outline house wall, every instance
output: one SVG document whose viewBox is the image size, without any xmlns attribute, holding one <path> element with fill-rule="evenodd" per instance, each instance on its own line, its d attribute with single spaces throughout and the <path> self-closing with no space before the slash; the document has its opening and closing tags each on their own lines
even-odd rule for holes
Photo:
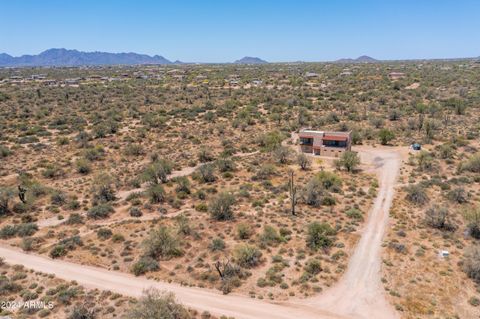
<svg viewBox="0 0 480 319">
<path fill-rule="evenodd" d="M 334 148 L 328 147 L 322 147 L 321 151 L 321 155 L 323 156 L 336 157 L 340 157 L 346 150 L 345 148 L 341 148 L 335 147 Z"/>
<path fill-rule="evenodd" d="M 326 156 L 333 157 L 339 157 L 346 151 L 351 151 L 351 140 L 352 136 L 351 132 L 326 132 L 309 130 L 305 130 L 300 132 L 300 137 L 304 136 L 305 137 L 313 138 L 313 145 L 300 145 L 301 151 L 307 153 L 312 153 L 316 155 Z M 347 143 L 346 147 L 329 147 L 323 145 L 323 135 L 347 137 Z"/>
</svg>

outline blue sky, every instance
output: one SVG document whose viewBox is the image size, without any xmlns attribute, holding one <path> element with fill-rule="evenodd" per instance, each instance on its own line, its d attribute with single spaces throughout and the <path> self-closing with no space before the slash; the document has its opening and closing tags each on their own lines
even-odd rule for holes
<svg viewBox="0 0 480 319">
<path fill-rule="evenodd" d="M 381 59 L 440 58 L 480 56 L 480 0 L 379 0 L 281 1 L 246 1 L 205 1 L 89 0 L 22 0 L 14 1 L 2 0 L 0 4 L 0 51 L 16 56 L 23 54 L 36 54 L 48 48 L 66 48 L 87 51 L 130 52 L 162 55 L 169 59 L 196 62 L 229 62 L 247 55 L 260 57 L 270 61 L 324 61 L 347 57 L 356 57 L 364 54 Z"/>
</svg>

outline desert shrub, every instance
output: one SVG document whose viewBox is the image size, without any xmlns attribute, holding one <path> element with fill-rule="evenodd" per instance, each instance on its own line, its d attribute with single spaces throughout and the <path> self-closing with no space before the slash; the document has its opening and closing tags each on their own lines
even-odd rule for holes
<svg viewBox="0 0 480 319">
<path fill-rule="evenodd" d="M 23 214 L 27 212 L 31 208 L 31 204 L 27 202 L 28 203 L 18 202 L 12 206 L 12 211 L 18 214 Z"/>
<path fill-rule="evenodd" d="M 308 247 L 313 250 L 324 249 L 329 247 L 333 245 L 334 240 L 334 236 L 336 233 L 334 229 L 330 225 L 326 223 L 313 222 L 308 225 L 307 230 L 307 235 L 306 242 Z"/>
<path fill-rule="evenodd" d="M 25 251 L 29 251 L 33 250 L 34 246 L 34 245 L 36 242 L 36 238 L 30 237 L 27 237 L 23 238 L 20 244 L 20 247 Z"/>
<path fill-rule="evenodd" d="M 381 129 L 378 134 L 380 141 L 382 145 L 387 145 L 390 141 L 394 139 L 395 137 L 394 133 L 388 129 L 384 128 L 385 129 Z"/>
<path fill-rule="evenodd" d="M 89 161 L 98 161 L 103 159 L 105 154 L 104 148 L 100 146 L 96 146 L 92 148 L 88 148 L 84 153 L 84 157 Z"/>
<path fill-rule="evenodd" d="M 271 151 L 281 144 L 282 140 L 286 137 L 280 132 L 281 131 L 275 130 L 264 134 L 259 137 L 258 142 L 258 143 L 263 149 L 267 151 Z"/>
<path fill-rule="evenodd" d="M 116 200 L 115 193 L 114 183 L 113 179 L 110 175 L 106 174 L 100 174 L 96 176 L 93 182 L 92 192 L 93 194 L 93 200 L 94 204 L 101 203 L 105 203 L 110 202 Z"/>
<path fill-rule="evenodd" d="M 60 206 L 66 203 L 66 195 L 63 193 L 59 191 L 56 191 L 52 193 L 50 200 L 52 205 L 56 205 Z"/>
<path fill-rule="evenodd" d="M 190 319 L 191 317 L 187 309 L 176 301 L 174 295 L 168 292 L 161 292 L 153 288 L 149 288 L 143 292 L 142 296 L 136 304 L 128 311 L 127 318 L 132 319 Z"/>
<path fill-rule="evenodd" d="M 308 169 L 311 165 L 311 161 L 309 157 L 303 153 L 299 153 L 297 157 L 297 163 L 300 167 L 303 171 L 304 170 Z"/>
<path fill-rule="evenodd" d="M 220 221 L 224 221 L 233 219 L 233 215 L 232 206 L 235 202 L 235 197 L 231 194 L 226 192 L 222 192 L 212 199 L 209 204 L 208 209 L 213 219 Z"/>
<path fill-rule="evenodd" d="M 425 215 L 425 223 L 431 227 L 443 230 L 447 230 L 451 231 L 455 229 L 455 227 L 451 220 L 450 212 L 449 212 L 448 208 L 441 206 L 435 205 L 426 210 Z"/>
<path fill-rule="evenodd" d="M 22 286 L 16 283 L 10 279 L 3 275 L 1 275 L 0 278 L 0 294 L 2 295 L 6 295 L 10 293 L 17 293 L 22 290 Z"/>
<path fill-rule="evenodd" d="M 73 198 L 67 203 L 66 209 L 67 208 L 69 210 L 76 210 L 80 208 L 80 202 L 77 200 Z"/>
<path fill-rule="evenodd" d="M 176 224 L 177 226 L 178 234 L 184 235 L 188 235 L 192 234 L 192 230 L 188 217 L 183 213 L 182 213 L 175 217 Z"/>
<path fill-rule="evenodd" d="M 477 154 L 472 155 L 469 159 L 461 164 L 461 170 L 464 170 L 475 173 L 480 173 L 480 153 L 475 153 Z"/>
<path fill-rule="evenodd" d="M 465 219 L 467 222 L 467 229 L 470 235 L 471 236 L 476 239 L 480 239 L 480 208 L 478 207 L 471 207 L 466 210 L 464 215 Z"/>
<path fill-rule="evenodd" d="M 279 145 L 281 146 L 277 146 L 273 151 L 273 157 L 281 164 L 285 164 L 289 162 L 291 152 L 289 147 L 283 146 Z"/>
<path fill-rule="evenodd" d="M 158 184 L 167 182 L 168 176 L 172 171 L 172 165 L 170 161 L 163 159 L 157 159 L 145 168 L 141 176 L 142 180 L 151 184 Z"/>
<path fill-rule="evenodd" d="M 14 226 L 16 233 L 17 236 L 21 237 L 32 236 L 37 230 L 38 232 L 38 226 L 34 223 L 23 223 Z"/>
<path fill-rule="evenodd" d="M 263 245 L 274 245 L 283 242 L 284 240 L 279 234 L 277 230 L 273 226 L 267 225 L 266 225 L 263 230 L 259 237 L 260 241 Z"/>
<path fill-rule="evenodd" d="M 9 148 L 5 147 L 7 146 L 0 145 L 0 158 L 4 158 L 8 156 L 12 153 Z"/>
<path fill-rule="evenodd" d="M 68 285 L 61 285 L 56 289 L 58 290 L 57 295 L 57 299 L 61 304 L 66 305 L 70 305 L 73 299 L 82 293 L 82 288 L 77 286 L 71 287 L 66 286 Z"/>
<path fill-rule="evenodd" d="M 75 164 L 76 165 L 76 169 L 78 173 L 83 174 L 85 175 L 90 173 L 91 171 L 91 163 L 85 158 L 81 158 L 77 160 Z"/>
<path fill-rule="evenodd" d="M 159 270 L 159 264 L 156 260 L 151 257 L 147 256 L 142 256 L 132 267 L 132 272 L 135 276 L 139 276 L 146 273 L 151 271 L 155 271 Z"/>
<path fill-rule="evenodd" d="M 71 312 L 67 318 L 70 319 L 96 319 L 95 310 L 91 308 L 84 305 L 77 305 L 75 306 L 74 306 Z"/>
<path fill-rule="evenodd" d="M 107 204 L 100 204 L 95 206 L 94 206 L 88 211 L 87 216 L 88 218 L 95 219 L 103 219 L 108 218 L 111 213 L 115 211 L 114 210 L 111 205 Z"/>
<path fill-rule="evenodd" d="M 214 171 L 214 165 L 210 163 L 209 163 L 202 165 L 195 171 L 202 182 L 207 183 L 213 182 L 217 179 L 216 178 Z"/>
<path fill-rule="evenodd" d="M 352 172 L 353 171 L 357 168 L 360 163 L 360 159 L 357 153 L 355 152 L 349 151 L 345 151 L 339 160 L 337 160 L 336 165 L 345 168 L 348 172 Z"/>
<path fill-rule="evenodd" d="M 176 191 L 177 193 L 181 193 L 190 194 L 191 192 L 191 188 L 190 190 L 191 185 L 189 180 L 187 177 L 183 176 L 176 178 L 175 181 L 177 185 L 176 187 Z"/>
<path fill-rule="evenodd" d="M 123 242 L 125 239 L 123 235 L 118 233 L 114 233 L 116 234 L 113 234 L 112 238 L 112 242 L 118 243 L 119 242 Z"/>
<path fill-rule="evenodd" d="M 223 239 L 219 238 L 214 238 L 209 245 L 209 249 L 212 251 L 223 251 L 226 247 L 226 245 Z"/>
<path fill-rule="evenodd" d="M 235 259 L 236 263 L 242 267 L 247 268 L 252 268 L 258 266 L 261 261 L 262 254 L 259 249 L 254 246 L 249 245 L 245 244 L 246 245 L 240 245 L 236 246 L 233 252 Z"/>
<path fill-rule="evenodd" d="M 68 225 L 83 224 L 83 216 L 77 213 L 71 213 L 69 217 L 65 222 Z"/>
<path fill-rule="evenodd" d="M 77 234 L 76 236 L 68 237 L 59 241 L 59 245 L 63 245 L 67 250 L 73 250 L 78 246 L 83 246 L 83 243 L 81 239 Z"/>
<path fill-rule="evenodd" d="M 322 270 L 321 262 L 317 259 L 311 259 L 305 264 L 304 268 L 305 272 L 310 275 L 316 275 L 320 273 L 323 269 Z"/>
<path fill-rule="evenodd" d="M 29 192 L 36 198 L 46 195 L 48 192 L 48 188 L 36 182 L 35 182 L 31 184 L 29 188 Z"/>
<path fill-rule="evenodd" d="M 359 209 L 355 208 L 351 208 L 346 211 L 347 218 L 348 217 L 352 219 L 359 220 L 363 220 L 363 216 L 362 212 Z"/>
<path fill-rule="evenodd" d="M 447 193 L 447 197 L 450 201 L 461 204 L 468 202 L 469 196 L 469 195 L 465 190 L 464 188 L 460 187 L 459 187 L 452 190 Z"/>
<path fill-rule="evenodd" d="M 230 172 L 235 170 L 235 164 L 233 160 L 229 158 L 222 157 L 222 158 L 217 159 L 215 163 L 216 165 L 216 166 L 220 172 Z"/>
<path fill-rule="evenodd" d="M 131 217 L 141 217 L 143 214 L 141 210 L 139 208 L 135 207 L 132 207 L 129 209 L 129 213 Z"/>
<path fill-rule="evenodd" d="M 6 225 L 0 229 L 0 238 L 3 239 L 8 239 L 13 237 L 16 236 L 16 230 L 14 226 L 10 225 Z"/>
<path fill-rule="evenodd" d="M 50 164 L 46 166 L 46 168 L 42 171 L 42 175 L 46 178 L 53 179 L 61 177 L 65 174 L 64 170 L 59 166 L 55 164 Z"/>
<path fill-rule="evenodd" d="M 341 190 L 342 185 L 342 181 L 340 177 L 336 174 L 332 172 L 324 171 L 319 172 L 316 176 L 325 189 L 335 192 L 340 192 Z"/>
<path fill-rule="evenodd" d="M 238 238 L 243 240 L 248 239 L 249 239 L 254 232 L 250 225 L 246 223 L 241 223 L 237 225 L 237 234 Z"/>
<path fill-rule="evenodd" d="M 65 256 L 68 252 L 64 245 L 62 245 L 58 244 L 53 247 L 49 254 L 51 258 L 57 258 Z"/>
<path fill-rule="evenodd" d="M 407 194 L 406 195 L 406 199 L 412 203 L 420 205 L 422 205 L 426 204 L 429 200 L 425 190 L 422 186 L 418 185 L 410 185 L 405 188 Z"/>
<path fill-rule="evenodd" d="M 450 143 L 446 143 L 436 147 L 437 153 L 439 158 L 444 159 L 451 159 L 453 158 L 455 154 L 455 150 L 454 146 Z"/>
<path fill-rule="evenodd" d="M 466 251 L 463 262 L 463 267 L 462 265 L 463 270 L 467 275 L 467 276 L 473 280 L 478 284 L 480 284 L 480 246 L 470 246 Z"/>
<path fill-rule="evenodd" d="M 139 144 L 129 144 L 125 146 L 125 150 L 124 151 L 125 155 L 130 156 L 139 156 L 144 154 L 144 152 L 143 147 Z"/>
<path fill-rule="evenodd" d="M 314 177 L 309 180 L 309 181 L 305 187 L 302 192 L 302 197 L 304 201 L 306 204 L 311 206 L 318 207 L 322 204 L 323 197 L 325 196 L 326 192 L 323 186 L 322 181 L 315 177 Z"/>
<path fill-rule="evenodd" d="M 8 214 L 10 211 L 9 204 L 14 195 L 14 193 L 12 189 L 5 187 L 0 187 L 0 216 Z"/>
<path fill-rule="evenodd" d="M 223 276 L 220 289 L 221 289 L 224 295 L 230 293 L 233 288 L 241 285 L 240 279 L 246 277 L 246 272 L 242 271 L 242 270 L 238 265 L 228 262 L 223 268 Z"/>
<path fill-rule="evenodd" d="M 16 236 L 23 237 L 31 236 L 35 234 L 38 230 L 38 226 L 34 223 L 21 223 L 23 224 L 13 225 L 7 225 L 1 228 L 0 231 L 0 238 L 2 239 L 6 239 L 11 238 Z"/>
<path fill-rule="evenodd" d="M 210 150 L 204 147 L 202 147 L 199 151 L 198 156 L 198 160 L 202 163 L 204 163 L 209 162 L 214 160 L 214 157 Z"/>
<path fill-rule="evenodd" d="M 265 180 L 276 174 L 276 169 L 274 165 L 270 164 L 266 163 L 268 164 L 263 164 L 252 178 L 254 180 Z"/>
<path fill-rule="evenodd" d="M 182 251 L 180 247 L 180 242 L 179 238 L 172 234 L 169 228 L 165 226 L 161 226 L 157 229 L 152 231 L 146 239 L 142 243 L 144 255 L 153 258 L 157 259 L 158 258 L 167 259 L 181 255 Z"/>
<path fill-rule="evenodd" d="M 106 228 L 99 228 L 101 229 L 97 230 L 97 237 L 102 240 L 106 240 L 112 237 L 113 234 L 111 230 Z"/>
<path fill-rule="evenodd" d="M 417 162 L 418 166 L 421 171 L 428 171 L 433 169 L 433 158 L 431 154 L 428 152 L 423 150 L 421 151 L 420 151 L 416 157 Z"/>
<path fill-rule="evenodd" d="M 146 192 L 147 196 L 150 200 L 150 202 L 154 204 L 156 203 L 160 203 L 164 202 L 166 198 L 166 194 L 164 188 L 159 184 L 153 184 L 148 187 L 148 188 Z"/>
</svg>

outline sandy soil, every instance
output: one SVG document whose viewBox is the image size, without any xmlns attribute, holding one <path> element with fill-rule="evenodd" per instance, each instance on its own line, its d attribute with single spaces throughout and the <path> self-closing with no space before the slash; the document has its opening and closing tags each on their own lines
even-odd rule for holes
<svg viewBox="0 0 480 319">
<path fill-rule="evenodd" d="M 178 171 L 174 171 L 168 175 L 168 179 L 191 175 L 200 167 L 207 163 L 200 163 L 193 167 L 186 167 Z M 40 228 L 51 227 L 59 225 L 66 220 L 61 220 L 56 216 L 50 218 L 44 219 L 37 222 L 37 226 Z M 133 193 L 137 193 L 145 191 L 147 184 L 145 184 L 138 188 L 129 190 L 119 191 L 116 195 L 118 201 L 124 201 L 129 195 Z M 238 153 L 233 156 L 235 157 L 246 157 L 254 155 L 258 153 L 258 151 L 247 153 Z M 149 215 L 137 220 L 148 220 L 158 218 L 158 216 L 153 216 Z M 72 213 L 78 213 L 82 215 L 86 215 L 86 212 L 80 210 Z M 102 224 L 104 225 L 117 222 L 113 221 Z"/>
<path fill-rule="evenodd" d="M 401 152 L 393 148 L 365 148 L 356 149 L 360 154 L 363 162 L 379 174 L 379 190 L 362 235 L 345 275 L 337 285 L 318 296 L 303 300 L 298 299 L 287 302 L 274 303 L 233 294 L 224 296 L 216 291 L 157 282 L 123 273 L 51 259 L 25 253 L 10 247 L 0 247 L 0 255 L 8 262 L 14 264 L 22 264 L 31 269 L 48 273 L 53 273 L 60 278 L 74 280 L 88 288 L 95 288 L 109 290 L 129 296 L 139 297 L 143 289 L 151 286 L 175 293 L 178 299 L 187 306 L 216 314 L 248 319 L 257 318 L 371 318 L 386 319 L 399 317 L 394 310 L 386 301 L 380 280 L 381 258 L 380 260 L 382 239 L 388 222 L 388 213 L 393 197 L 397 177 L 401 162 Z"/>
</svg>

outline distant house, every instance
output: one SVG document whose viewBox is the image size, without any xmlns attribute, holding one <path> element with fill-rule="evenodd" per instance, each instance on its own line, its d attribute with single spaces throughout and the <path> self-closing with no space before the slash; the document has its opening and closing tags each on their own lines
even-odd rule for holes
<svg viewBox="0 0 480 319">
<path fill-rule="evenodd" d="M 351 150 L 351 141 L 352 137 L 351 132 L 320 131 L 309 129 L 301 129 L 299 133 L 299 141 L 302 152 L 307 153 L 311 153 L 315 155 L 335 157 L 339 157 L 343 152 Z"/>
<path fill-rule="evenodd" d="M 310 78 L 314 78 L 319 76 L 319 74 L 314 72 L 306 72 L 305 75 L 305 77 Z"/>
<path fill-rule="evenodd" d="M 388 75 L 391 80 L 395 80 L 400 79 L 405 77 L 405 74 L 401 72 L 390 72 Z"/>
<path fill-rule="evenodd" d="M 342 72 L 338 75 L 341 76 L 348 76 L 352 75 L 352 72 L 347 70 Z"/>
<path fill-rule="evenodd" d="M 78 78 L 68 78 L 70 79 L 65 79 L 64 82 L 65 84 L 70 85 L 78 85 L 80 80 L 82 79 Z"/>
</svg>

